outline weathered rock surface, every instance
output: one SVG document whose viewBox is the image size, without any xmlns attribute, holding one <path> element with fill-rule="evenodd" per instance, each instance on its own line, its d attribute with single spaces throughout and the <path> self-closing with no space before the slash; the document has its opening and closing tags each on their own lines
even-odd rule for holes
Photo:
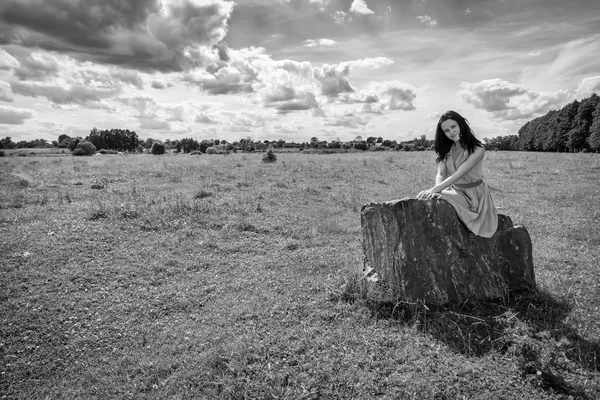
<svg viewBox="0 0 600 400">
<path fill-rule="evenodd" d="M 365 260 L 392 289 L 398 298 L 413 301 L 420 300 L 427 304 L 440 304 L 463 301 L 467 299 L 502 298 L 513 290 L 530 290 L 536 288 L 532 256 L 532 243 L 526 227 L 514 226 L 509 216 L 499 215 L 498 230 L 492 238 L 485 238 L 472 234 L 458 218 L 452 205 L 443 199 L 426 200 L 403 199 L 382 203 L 365 204 L 361 210 L 361 219 Z"/>
</svg>

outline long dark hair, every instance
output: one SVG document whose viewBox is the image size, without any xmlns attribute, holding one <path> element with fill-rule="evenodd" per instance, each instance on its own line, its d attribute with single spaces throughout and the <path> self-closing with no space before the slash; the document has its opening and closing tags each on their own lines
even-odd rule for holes
<svg viewBox="0 0 600 400">
<path fill-rule="evenodd" d="M 450 150 L 454 142 L 446 136 L 441 127 L 441 124 L 445 121 L 450 119 L 456 121 L 460 129 L 460 136 L 459 141 L 462 146 L 468 150 L 469 154 L 473 153 L 476 147 L 484 147 L 482 143 L 475 137 L 474 133 L 469 124 L 468 120 L 463 117 L 455 111 L 449 110 L 442 115 L 439 120 L 436 129 L 434 144 L 434 149 L 438 156 L 436 160 L 437 163 L 443 161 Z"/>
</svg>

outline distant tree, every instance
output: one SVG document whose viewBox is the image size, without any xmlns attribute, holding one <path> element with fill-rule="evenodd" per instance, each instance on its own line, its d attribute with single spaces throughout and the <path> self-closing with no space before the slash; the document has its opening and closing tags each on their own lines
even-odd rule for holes
<svg viewBox="0 0 600 400">
<path fill-rule="evenodd" d="M 0 148 L 5 149 L 12 149 L 16 147 L 16 145 L 12 140 L 12 138 L 7 136 L 7 137 L 4 138 L 0 140 Z"/>
<path fill-rule="evenodd" d="M 353 147 L 358 150 L 362 150 L 364 151 L 368 149 L 368 147 L 367 142 L 363 140 L 364 141 L 356 142 L 355 142 Z"/>
<path fill-rule="evenodd" d="M 160 155 L 165 154 L 166 149 L 164 144 L 159 142 L 154 142 L 152 145 L 151 149 L 151 153 L 155 155 Z"/>
<path fill-rule="evenodd" d="M 86 155 L 89 156 L 94 155 L 96 151 L 96 147 L 90 142 L 86 141 L 79 141 L 76 148 L 75 149 L 72 154 L 75 156 L 82 156 Z"/>
<path fill-rule="evenodd" d="M 74 137 L 76 138 L 72 138 L 70 142 L 68 147 L 70 151 L 75 151 L 75 150 L 80 142 L 84 140 L 80 137 Z"/>
<path fill-rule="evenodd" d="M 276 147 L 281 148 L 283 147 L 286 142 L 286 141 L 281 139 L 276 142 Z"/>
<path fill-rule="evenodd" d="M 212 140 L 205 140 L 207 139 L 203 140 L 199 143 L 199 149 L 202 153 L 206 153 L 206 150 L 209 148 L 214 146 L 214 141 Z"/>
<path fill-rule="evenodd" d="M 596 152 L 600 152 L 600 103 L 598 103 L 592 115 L 593 119 L 592 123 L 589 129 L 589 136 L 587 140 L 590 149 Z"/>
<path fill-rule="evenodd" d="M 383 143 L 384 139 L 382 137 L 378 137 L 376 142 L 379 143 Z"/>
<path fill-rule="evenodd" d="M 263 154 L 262 161 L 264 163 L 273 163 L 277 161 L 277 157 L 275 153 L 273 152 L 272 147 L 268 147 L 270 148 Z"/>
<path fill-rule="evenodd" d="M 331 148 L 337 149 L 342 147 L 342 143 L 338 140 L 334 140 L 328 144 L 328 147 Z"/>
<path fill-rule="evenodd" d="M 366 139 L 366 143 L 369 145 L 375 144 L 377 140 L 377 138 L 372 136 L 371 136 Z"/>
<path fill-rule="evenodd" d="M 590 134 L 590 127 L 593 122 L 593 114 L 597 106 L 600 101 L 600 97 L 594 93 L 589 98 L 583 99 L 580 103 L 577 113 L 574 120 L 573 126 L 569 134 L 568 146 L 573 151 L 580 151 L 588 148 L 587 140 Z"/>
</svg>

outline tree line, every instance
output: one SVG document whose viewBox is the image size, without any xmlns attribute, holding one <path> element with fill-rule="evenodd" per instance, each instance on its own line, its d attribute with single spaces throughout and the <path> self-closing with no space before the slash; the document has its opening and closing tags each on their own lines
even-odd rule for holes
<svg viewBox="0 0 600 400">
<path fill-rule="evenodd" d="M 178 153 L 188 153 L 195 151 L 206 153 L 209 148 L 225 151 L 243 152 L 266 151 L 269 147 L 276 148 L 296 148 L 301 151 L 311 149 L 350 149 L 366 151 L 387 150 L 421 151 L 431 148 L 434 140 L 428 140 L 423 134 L 421 137 L 399 142 L 372 136 L 365 139 L 358 135 L 354 140 L 343 142 L 338 139 L 328 142 L 313 136 L 309 142 L 288 142 L 284 140 L 258 140 L 248 137 L 231 142 L 221 139 L 210 139 L 198 140 L 190 138 L 158 140 L 151 138 L 141 139 L 136 132 L 124 129 L 99 130 L 94 127 L 86 137 L 72 137 L 62 133 L 55 141 L 49 142 L 44 139 L 39 139 L 14 143 L 10 137 L 6 137 L 0 140 L 0 149 L 27 148 L 43 148 L 54 147 L 68 149 L 74 152 L 81 143 L 91 143 L 98 152 L 113 151 L 137 153 L 150 152 L 155 152 L 158 147 Z"/>
<path fill-rule="evenodd" d="M 338 149 L 370 151 L 387 150 L 420 151 L 432 148 L 433 140 L 429 140 L 424 136 L 401 142 L 373 136 L 364 139 L 359 135 L 353 140 L 343 142 L 338 139 L 330 141 L 323 141 L 313 136 L 309 142 L 287 142 L 283 140 L 255 140 L 250 137 L 231 142 L 220 139 L 210 139 L 198 140 L 191 138 L 157 140 L 152 138 L 140 139 L 136 132 L 125 129 L 98 130 L 94 127 L 86 137 L 71 137 L 63 133 L 54 141 L 50 142 L 45 139 L 38 139 L 14 143 L 9 136 L 0 140 L 0 149 L 59 147 L 74 151 L 80 142 L 90 142 L 98 150 L 130 152 L 151 152 L 155 143 L 159 144 L 167 150 L 173 150 L 177 153 L 189 153 L 193 151 L 205 152 L 210 148 L 222 151 L 244 152 L 265 151 L 270 147 L 277 148 L 296 148 L 300 150 L 315 149 Z M 590 97 L 573 101 L 559 110 L 553 110 L 542 116 L 529 121 L 520 128 L 517 135 L 508 135 L 482 139 L 489 150 L 535 151 L 572 152 L 589 151 L 600 152 L 600 97 L 594 93 Z"/>
<path fill-rule="evenodd" d="M 556 151 L 561 152 L 600 151 L 600 97 L 595 93 L 580 101 L 576 100 L 568 104 L 561 109 L 550 111 L 546 115 L 533 119 L 521 127 L 519 131 L 519 149 L 527 151 Z"/>
</svg>

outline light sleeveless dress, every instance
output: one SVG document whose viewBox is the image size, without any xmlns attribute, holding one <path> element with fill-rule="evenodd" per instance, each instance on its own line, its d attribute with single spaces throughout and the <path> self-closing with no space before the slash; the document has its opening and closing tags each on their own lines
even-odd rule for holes
<svg viewBox="0 0 600 400">
<path fill-rule="evenodd" d="M 498 223 L 498 219 L 497 212 L 492 199 L 490 191 L 485 181 L 483 181 L 483 169 L 481 161 L 449 188 L 445 189 L 441 192 L 442 197 L 453 205 L 459 218 L 466 226 L 470 231 L 479 236 L 489 238 L 493 236 L 497 229 Z M 455 173 L 458 167 L 467 159 L 469 155 L 468 151 L 461 146 L 453 145 L 452 149 L 447 155 L 444 161 L 446 165 L 447 177 Z"/>
</svg>

